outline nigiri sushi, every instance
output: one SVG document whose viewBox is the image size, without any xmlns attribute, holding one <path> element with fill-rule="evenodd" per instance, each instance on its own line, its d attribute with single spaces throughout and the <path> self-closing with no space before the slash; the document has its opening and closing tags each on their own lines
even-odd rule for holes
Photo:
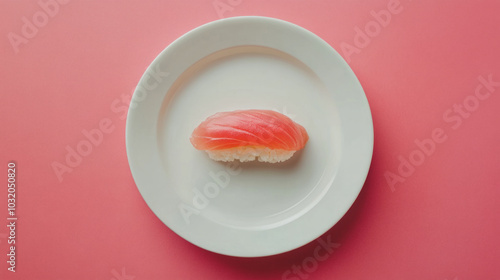
<svg viewBox="0 0 500 280">
<path fill-rule="evenodd" d="M 236 110 L 238 111 L 223 112 L 217 113 L 209 117 L 198 126 L 193 132 L 191 136 L 190 141 L 194 147 L 199 150 L 205 150 L 211 159 L 218 161 L 232 161 L 237 160 L 244 162 L 258 160 L 262 162 L 266 162 L 273 163 L 285 161 L 292 157 L 295 152 L 304 148 L 309 138 L 305 128 L 288 117 L 278 112 L 270 110 Z"/>
</svg>

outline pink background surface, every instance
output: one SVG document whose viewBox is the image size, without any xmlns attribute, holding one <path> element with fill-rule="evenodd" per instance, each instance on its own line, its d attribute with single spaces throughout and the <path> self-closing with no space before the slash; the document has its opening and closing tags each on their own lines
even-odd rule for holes
<svg viewBox="0 0 500 280">
<path fill-rule="evenodd" d="M 388 24 L 379 30 L 374 29 L 368 42 L 355 41 L 356 27 L 363 29 L 374 20 L 372 13 L 388 8 L 389 0 L 366 1 L 272 0 L 220 0 L 231 7 L 222 16 L 262 15 L 293 22 L 317 34 L 343 55 L 359 78 L 369 100 L 374 119 L 375 143 L 372 165 L 362 193 L 346 216 L 322 237 L 340 245 L 329 257 L 307 272 L 301 265 L 315 255 L 316 241 L 290 252 L 275 256 L 251 259 L 223 256 L 200 249 L 179 237 L 156 218 L 141 197 L 130 173 L 125 150 L 125 118 L 110 109 L 114 101 L 124 106 L 148 64 L 172 41 L 195 27 L 220 18 L 213 1 L 69 1 L 43 23 L 42 7 L 35 1 L 1 1 L 0 6 L 1 61 L 0 68 L 0 168 L 6 175 L 9 160 L 18 162 L 16 273 L 7 271 L 7 189 L 0 191 L 0 232 L 0 279 L 137 279 L 281 279 L 295 264 L 303 274 L 290 274 L 284 279 L 500 279 L 500 169 L 500 86 L 480 87 L 479 76 L 500 82 L 500 1 L 418 1 L 402 0 Z M 51 166 L 53 162 L 64 163 L 68 145 L 73 148 L 84 139 L 82 130 L 96 129 L 102 119 L 110 119 L 113 128 L 82 162 L 59 180 Z M 447 135 L 411 174 L 399 173 L 400 158 L 419 160 L 415 141 L 430 138 L 437 127 Z M 10 44 L 9 34 L 23 35 L 23 16 L 33 23 L 33 14 L 42 25 L 19 45 Z M 461 113 L 450 111 L 463 102 L 471 112 Z M 402 177 L 391 186 L 386 177 L 388 172 Z M 353 53 L 341 52 L 347 44 L 359 48 Z M 481 100 L 473 97 L 478 86 Z"/>
</svg>

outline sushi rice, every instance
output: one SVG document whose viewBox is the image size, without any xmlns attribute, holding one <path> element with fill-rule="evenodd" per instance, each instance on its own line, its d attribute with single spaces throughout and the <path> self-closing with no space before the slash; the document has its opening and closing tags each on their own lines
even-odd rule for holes
<svg viewBox="0 0 500 280">
<path fill-rule="evenodd" d="M 245 162 L 257 160 L 261 162 L 277 163 L 285 161 L 292 157 L 296 151 L 291 150 L 277 149 L 271 149 L 267 147 L 244 146 L 232 148 L 217 150 L 208 150 L 206 151 L 211 159 L 218 161 L 230 162 L 231 161 L 238 160 L 241 162 Z"/>
</svg>

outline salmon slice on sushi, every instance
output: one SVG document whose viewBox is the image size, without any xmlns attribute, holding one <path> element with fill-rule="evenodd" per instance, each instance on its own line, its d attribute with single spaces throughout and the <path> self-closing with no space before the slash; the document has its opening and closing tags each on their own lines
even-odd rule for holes
<svg viewBox="0 0 500 280">
<path fill-rule="evenodd" d="M 296 151 L 303 149 L 309 138 L 305 128 L 288 117 L 278 112 L 270 110 L 238 110 L 229 112 L 221 112 L 209 117 L 198 126 L 193 132 L 190 140 L 192 144 L 196 149 L 206 151 L 211 159 L 225 162 L 237 160 L 244 162 L 257 160 L 263 162 L 275 163 L 285 161 L 291 158 Z"/>
</svg>

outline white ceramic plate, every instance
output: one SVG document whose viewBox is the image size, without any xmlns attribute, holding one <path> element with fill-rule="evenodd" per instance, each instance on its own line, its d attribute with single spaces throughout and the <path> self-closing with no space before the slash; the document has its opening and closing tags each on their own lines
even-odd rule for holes
<svg viewBox="0 0 500 280">
<path fill-rule="evenodd" d="M 191 243 L 211 251 L 227 255 L 249 257 L 272 255 L 288 251 L 312 241 L 333 226 L 346 212 L 355 200 L 363 185 L 370 165 L 373 146 L 373 128 L 369 106 L 361 86 L 351 69 L 336 51 L 314 34 L 296 25 L 276 19 L 261 17 L 235 17 L 211 22 L 187 33 L 168 46 L 152 63 L 138 84 L 129 109 L 126 132 L 127 153 L 132 174 L 140 192 L 151 209 L 168 227 Z M 286 114 L 306 128 L 311 138 L 304 149 L 287 162 L 279 164 L 248 163 L 234 166 L 210 160 L 205 152 L 194 149 L 188 140 L 195 127 L 207 117 L 217 112 L 237 109 L 274 109 Z"/>
</svg>

